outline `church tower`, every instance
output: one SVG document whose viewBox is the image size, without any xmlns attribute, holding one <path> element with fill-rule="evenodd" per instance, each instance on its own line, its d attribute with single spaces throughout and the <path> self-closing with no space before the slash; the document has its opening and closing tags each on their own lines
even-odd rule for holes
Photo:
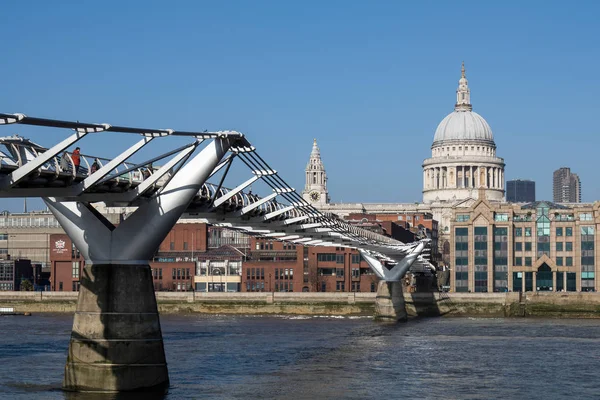
<svg viewBox="0 0 600 400">
<path fill-rule="evenodd" d="M 306 181 L 304 190 L 302 194 L 303 198 L 310 203 L 318 207 L 318 206 L 328 204 L 330 201 L 327 189 L 327 178 L 324 166 L 321 159 L 320 151 L 315 138 L 310 156 L 310 158 L 305 171 L 306 175 L 305 177 Z"/>
</svg>

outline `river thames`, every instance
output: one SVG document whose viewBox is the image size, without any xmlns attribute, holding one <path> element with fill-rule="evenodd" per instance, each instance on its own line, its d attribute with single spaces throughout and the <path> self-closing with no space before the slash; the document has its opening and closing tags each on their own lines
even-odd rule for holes
<svg viewBox="0 0 600 400">
<path fill-rule="evenodd" d="M 400 398 L 423 399 L 503 399 L 597 398 L 600 392 L 600 320 L 444 318 L 415 320 L 392 326 L 376 324 L 369 318 L 241 316 L 167 315 L 161 318 L 171 382 L 170 393 L 160 399 L 333 399 Z M 73 315 L 61 314 L 39 314 L 29 317 L 0 317 L 0 398 L 25 399 L 150 398 L 146 396 L 122 396 L 71 394 L 60 391 Z"/>
</svg>

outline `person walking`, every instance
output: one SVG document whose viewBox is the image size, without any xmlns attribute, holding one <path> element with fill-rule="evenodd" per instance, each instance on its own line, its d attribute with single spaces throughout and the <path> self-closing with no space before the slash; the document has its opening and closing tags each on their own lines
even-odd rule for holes
<svg viewBox="0 0 600 400">
<path fill-rule="evenodd" d="M 93 163 L 90 168 L 90 174 L 92 174 L 97 171 L 100 167 L 98 158 L 95 158 L 94 162 Z"/>
<path fill-rule="evenodd" d="M 80 148 L 78 147 L 76 147 L 71 156 L 75 169 L 75 173 L 78 174 L 80 165 Z"/>
</svg>

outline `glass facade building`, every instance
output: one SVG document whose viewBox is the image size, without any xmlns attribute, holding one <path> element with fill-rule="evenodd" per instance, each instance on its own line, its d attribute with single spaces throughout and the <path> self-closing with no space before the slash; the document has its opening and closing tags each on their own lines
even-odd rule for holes
<svg viewBox="0 0 600 400">
<path fill-rule="evenodd" d="M 527 203 L 535 201 L 535 182 L 530 180 L 509 180 L 506 184 L 506 201 L 514 203 Z"/>
</svg>

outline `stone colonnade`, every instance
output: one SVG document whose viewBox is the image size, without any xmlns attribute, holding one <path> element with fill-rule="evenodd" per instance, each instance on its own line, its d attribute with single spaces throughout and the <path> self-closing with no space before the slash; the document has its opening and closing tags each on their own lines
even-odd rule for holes
<svg viewBox="0 0 600 400">
<path fill-rule="evenodd" d="M 461 166 L 446 166 L 424 167 L 424 189 L 431 189 L 462 188 L 477 188 L 481 187 L 486 188 L 504 190 L 504 170 L 500 167 L 491 167 L 472 165 L 465 165 Z"/>
</svg>

